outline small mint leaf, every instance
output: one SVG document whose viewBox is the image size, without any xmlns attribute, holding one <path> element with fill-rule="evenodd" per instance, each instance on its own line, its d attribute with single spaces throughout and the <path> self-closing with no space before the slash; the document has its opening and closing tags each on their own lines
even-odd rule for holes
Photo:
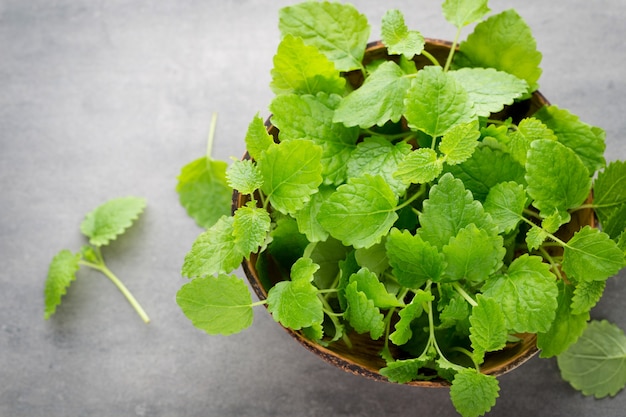
<svg viewBox="0 0 626 417">
<path fill-rule="evenodd" d="M 510 133 L 509 152 L 518 163 L 525 165 L 527 158 L 527 154 L 532 142 L 536 140 L 546 139 L 547 140 L 557 140 L 557 138 L 553 131 L 539 120 L 533 117 L 523 119 L 518 125 L 517 129 Z"/>
<path fill-rule="evenodd" d="M 523 186 L 514 182 L 503 182 L 491 188 L 483 205 L 485 210 L 492 218 L 498 226 L 499 233 L 508 233 L 515 229 L 522 217 L 523 210 L 526 206 L 527 197 Z"/>
<path fill-rule="evenodd" d="M 589 226 L 586 226 L 574 234 L 574 235 L 567 243 L 564 250 L 562 266 L 564 272 L 569 276 L 579 281 L 602 281 L 618 273 L 624 266 L 625 259 L 624 253 L 617 245 L 607 234 Z"/>
<path fill-rule="evenodd" d="M 229 186 L 246 195 L 252 194 L 263 185 L 263 177 L 258 167 L 250 160 L 237 160 L 232 163 L 226 171 L 226 177 Z"/>
<path fill-rule="evenodd" d="M 274 142 L 273 137 L 269 134 L 262 118 L 257 114 L 249 124 L 245 138 L 246 148 L 251 157 L 256 160 L 260 159 L 262 155 Z"/>
<path fill-rule="evenodd" d="M 460 29 L 483 18 L 490 10 L 488 6 L 488 0 L 445 0 L 442 5 L 442 9 L 444 16 L 448 22 Z"/>
<path fill-rule="evenodd" d="M 606 281 L 581 281 L 576 283 L 573 295 L 571 301 L 571 306 L 572 314 L 581 314 L 590 311 L 597 303 L 603 295 L 606 285 Z"/>
<path fill-rule="evenodd" d="M 454 127 L 444 135 L 439 146 L 439 150 L 445 155 L 445 162 L 450 165 L 454 165 L 462 163 L 471 157 L 477 145 L 480 134 L 478 122 L 476 120 L 466 124 L 458 125 Z"/>
<path fill-rule="evenodd" d="M 358 283 L 354 281 L 346 286 L 345 291 L 345 295 L 347 303 L 347 307 L 344 313 L 344 316 L 355 330 L 359 333 L 369 333 L 373 340 L 377 340 L 383 335 L 385 327 L 383 314 L 381 314 L 379 308 L 375 306 L 373 301 L 369 299 L 365 293 L 358 290 Z"/>
<path fill-rule="evenodd" d="M 417 235 L 413 236 L 408 230 L 401 231 L 395 228 L 393 228 L 388 236 L 386 243 L 387 255 L 394 274 L 400 284 L 406 287 L 415 289 L 419 288 L 429 280 L 438 281 L 443 273 L 446 265 L 442 254 L 440 254 L 437 248 L 425 241 Z"/>
<path fill-rule="evenodd" d="M 471 368 L 467 368 L 458 372 L 454 378 L 450 391 L 450 396 L 454 406 L 459 413 L 464 417 L 475 417 L 482 416 L 494 406 L 499 395 L 499 386 L 498 381 L 494 376 L 482 374 Z"/>
<path fill-rule="evenodd" d="M 83 234 L 88 237 L 91 244 L 95 246 L 103 246 L 114 240 L 120 235 L 124 233 L 126 229 L 130 227 L 143 211 L 146 206 L 145 199 L 136 197 L 123 197 L 110 200 L 106 202 L 87 214 L 80 227 Z"/>
<path fill-rule="evenodd" d="M 424 310 L 423 304 L 434 300 L 434 296 L 429 292 L 420 289 L 416 291 L 411 303 L 399 311 L 398 314 L 400 318 L 395 325 L 395 331 L 389 335 L 389 339 L 395 344 L 399 346 L 407 343 L 413 335 L 411 327 L 411 323 L 416 319 L 420 317 Z"/>
<path fill-rule="evenodd" d="M 294 281 L 281 281 L 269 290 L 267 300 L 267 306 L 275 321 L 279 322 L 284 326 L 296 330 L 322 323 L 324 315 L 322 302 L 317 295 L 318 291 L 316 287 L 306 279 L 298 279 Z"/>
<path fill-rule="evenodd" d="M 409 153 L 399 164 L 396 171 L 393 175 L 394 178 L 402 181 L 407 184 L 423 184 L 431 181 L 439 176 L 443 169 L 443 160 L 438 157 L 436 152 L 429 148 L 419 148 Z"/>
<path fill-rule="evenodd" d="M 605 226 L 616 212 L 620 211 L 626 218 L 626 213 L 623 207 L 626 206 L 626 188 L 621 184 L 626 184 L 626 161 L 614 161 L 609 164 L 598 176 L 593 185 L 595 211 L 597 214 L 602 225 Z M 619 233 L 613 233 L 613 237 L 619 236 Z M 616 223 L 617 219 L 612 220 Z"/>
<path fill-rule="evenodd" d="M 357 284 L 357 290 L 362 292 L 373 302 L 376 307 L 384 309 L 388 309 L 392 307 L 399 307 L 404 306 L 402 302 L 388 292 L 383 283 L 379 280 L 377 275 L 366 268 L 361 268 L 358 272 L 351 275 L 349 279 L 349 284 L 356 282 Z"/>
<path fill-rule="evenodd" d="M 474 354 L 474 360 L 478 363 L 482 363 L 486 352 L 494 351 L 502 349 L 506 344 L 508 334 L 504 315 L 499 305 L 495 300 L 487 298 L 479 294 L 477 297 L 477 306 L 472 307 L 472 312 L 469 319 L 471 326 L 469 336 Z"/>
<path fill-rule="evenodd" d="M 417 358 L 399 360 L 387 363 L 386 367 L 380 369 L 380 374 L 386 377 L 391 382 L 403 384 L 414 380 L 418 378 L 419 369 L 425 366 L 432 359 L 429 357 L 419 357 Z"/>
<path fill-rule="evenodd" d="M 409 30 L 405 23 L 403 14 L 399 10 L 393 9 L 387 11 L 383 17 L 381 25 L 381 38 L 388 50 L 389 54 L 404 55 L 407 59 L 411 59 L 414 55 L 420 55 L 424 49 L 425 41 L 421 33 Z"/>
<path fill-rule="evenodd" d="M 266 241 L 271 225 L 271 219 L 269 213 L 264 209 L 249 205 L 238 208 L 234 215 L 233 228 L 234 243 L 237 247 L 237 251 L 243 254 L 248 260 L 250 254 L 256 252 Z"/>
<path fill-rule="evenodd" d="M 68 287 L 76 278 L 76 273 L 80 267 L 79 263 L 81 255 L 72 253 L 71 251 L 64 249 L 55 255 L 50 263 L 44 289 L 45 306 L 44 307 L 44 318 L 49 319 L 55 313 L 57 306 L 61 303 L 61 299 L 66 293 Z"/>
</svg>

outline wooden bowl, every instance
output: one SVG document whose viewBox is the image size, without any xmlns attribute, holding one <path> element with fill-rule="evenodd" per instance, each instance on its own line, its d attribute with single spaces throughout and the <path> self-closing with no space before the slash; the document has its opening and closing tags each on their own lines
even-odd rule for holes
<svg viewBox="0 0 626 417">
<path fill-rule="evenodd" d="M 387 363 L 378 355 L 383 346 L 383 340 L 373 341 L 367 334 L 361 335 L 354 332 L 349 335 L 353 347 L 349 347 L 341 340 L 324 347 L 305 337 L 301 331 L 296 331 L 282 327 L 304 347 L 329 363 L 348 372 L 379 381 L 389 381 L 378 372 Z M 484 364 L 481 365 L 481 373 L 497 376 L 504 374 L 516 368 L 537 354 L 536 334 L 518 334 L 519 342 L 509 344 L 500 351 L 487 353 Z M 242 263 L 244 272 L 258 298 L 262 300 L 266 299 L 268 290 L 281 279 L 278 267 L 268 253 L 253 255 Z M 538 109 L 550 103 L 538 91 L 533 93 L 530 99 L 512 105 L 493 117 L 503 120 L 510 117 L 516 122 L 535 113 Z M 572 217 L 572 221 L 556 234 L 568 239 L 583 225 L 595 225 L 593 210 L 577 210 Z M 425 49 L 441 62 L 445 61 L 451 46 L 450 42 L 427 38 Z M 369 43 L 364 59 L 365 64 L 377 59 L 396 59 L 389 56 L 385 47 L 381 42 Z M 406 385 L 424 387 L 446 387 L 450 385 L 448 381 L 438 377 L 427 381 L 413 381 Z M 363 80 L 360 71 L 354 71 L 346 74 L 348 81 L 357 87 Z M 235 191 L 233 195 L 233 212 L 247 202 L 247 198 Z M 279 130 L 267 119 L 266 124 L 268 132 L 277 140 Z M 420 56 L 414 59 L 419 69 L 431 62 Z M 265 270 L 261 275 L 257 269 L 257 263 L 261 255 Z M 244 158 L 250 158 L 247 153 Z"/>
</svg>

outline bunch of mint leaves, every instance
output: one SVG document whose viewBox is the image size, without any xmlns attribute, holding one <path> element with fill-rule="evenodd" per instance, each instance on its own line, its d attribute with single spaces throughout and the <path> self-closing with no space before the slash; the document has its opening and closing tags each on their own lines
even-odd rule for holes
<svg viewBox="0 0 626 417">
<path fill-rule="evenodd" d="M 590 321 L 590 311 L 602 296 L 607 279 L 625 267 L 626 232 L 626 164 L 622 162 L 605 163 L 605 131 L 585 123 L 565 109 L 550 105 L 519 121 L 495 116 L 505 107 L 525 101 L 537 90 L 542 56 L 527 24 L 513 9 L 485 18 L 490 11 L 486 0 L 445 0 L 442 7 L 445 17 L 457 30 L 445 63 L 426 50 L 423 34 L 407 27 L 402 12 L 390 9 L 382 20 L 382 41 L 390 57 L 363 64 L 371 29 L 366 18 L 351 5 L 332 2 L 306 2 L 281 9 L 278 22 L 282 37 L 274 59 L 271 87 L 276 95 L 269 107 L 277 134 L 273 137 L 257 114 L 249 125 L 245 141 L 250 158 L 237 161 L 210 176 L 217 163 L 209 155 L 199 160 L 205 180 L 188 177 L 189 165 L 180 173 L 178 190 L 203 186 L 198 198 L 188 193 L 183 199 L 196 203 L 188 213 L 208 229 L 197 237 L 183 263 L 182 275 L 192 279 L 177 292 L 177 303 L 194 325 L 210 334 L 233 334 L 252 325 L 254 305 L 265 305 L 276 321 L 325 346 L 340 341 L 350 346 L 351 333 L 367 334 L 374 340 L 384 340 L 380 354 L 387 364 L 379 372 L 395 383 L 441 378 L 451 382 L 450 397 L 458 412 L 465 417 L 484 415 L 495 403 L 500 391 L 496 377 L 480 372 L 487 355 L 516 343 L 516 334 L 534 333 L 543 358 L 557 356 L 563 377 L 584 393 L 599 397 L 616 394 L 626 383 L 626 339 L 620 329 L 606 322 Z M 254 303 L 247 285 L 231 272 L 257 252 L 258 275 L 268 276 L 267 263 L 275 263 L 281 279 L 268 290 L 267 298 Z M 223 193 L 225 184 L 249 199 L 231 215 L 210 215 L 209 224 L 199 221 L 211 210 L 207 195 Z M 582 211 L 594 210 L 604 231 L 588 225 L 574 225 Z M 473 32 L 460 43 L 461 29 L 476 22 Z M 417 57 L 424 57 L 431 65 L 416 67 Z M 619 363 L 619 373 L 605 375 Z M 355 86 L 349 81 L 357 77 L 364 79 Z"/>
</svg>

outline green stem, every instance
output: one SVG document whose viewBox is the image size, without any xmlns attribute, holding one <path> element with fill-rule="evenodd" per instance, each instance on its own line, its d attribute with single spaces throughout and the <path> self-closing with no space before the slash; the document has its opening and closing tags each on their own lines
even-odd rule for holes
<svg viewBox="0 0 626 417">
<path fill-rule="evenodd" d="M 552 269 L 559 279 L 559 280 L 563 280 L 563 277 L 558 266 L 558 264 L 554 259 L 547 251 L 544 247 L 540 247 L 539 250 L 544 258 L 550 263 Z"/>
<path fill-rule="evenodd" d="M 453 282 L 452 285 L 455 289 L 471 306 L 475 307 L 478 305 L 476 301 L 462 288 L 458 282 Z"/>
<path fill-rule="evenodd" d="M 441 65 L 437 59 L 431 54 L 428 51 L 424 50 L 421 53 L 421 55 L 425 57 L 430 61 L 436 66 L 441 66 Z"/>
<path fill-rule="evenodd" d="M 538 213 L 535 212 L 529 209 L 525 208 L 523 211 L 523 213 L 529 216 L 539 220 L 543 220 Z"/>
<path fill-rule="evenodd" d="M 207 143 L 207 147 L 206 158 L 209 160 L 213 159 L 212 158 L 212 152 L 215 134 L 217 119 L 217 114 L 215 111 L 212 115 L 208 138 Z"/>
<path fill-rule="evenodd" d="M 422 185 L 419 190 L 413 195 L 408 199 L 394 209 L 394 211 L 396 211 L 400 210 L 409 205 L 417 199 L 424 194 L 425 189 Z"/>
<path fill-rule="evenodd" d="M 255 302 L 251 304 L 250 303 L 250 307 L 254 307 L 263 305 L 267 304 L 267 300 L 261 300 L 256 302 Z"/>
<path fill-rule="evenodd" d="M 445 72 L 449 70 L 458 42 L 461 32 L 461 28 L 458 28 L 452 45 L 443 70 Z"/>
<path fill-rule="evenodd" d="M 455 347 L 450 349 L 453 351 L 456 351 L 461 353 L 465 355 L 470 358 L 474 366 L 477 371 L 480 371 L 479 365 L 474 359 L 472 352 L 471 352 L 465 348 L 461 347 Z"/>
</svg>

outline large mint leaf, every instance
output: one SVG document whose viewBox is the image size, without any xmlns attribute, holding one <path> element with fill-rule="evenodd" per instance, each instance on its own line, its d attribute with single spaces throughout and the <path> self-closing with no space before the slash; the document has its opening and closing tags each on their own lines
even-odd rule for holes
<svg viewBox="0 0 626 417">
<path fill-rule="evenodd" d="M 515 76 L 507 72 L 501 71 L 491 68 L 463 68 L 448 73 L 459 82 L 467 92 L 471 101 L 474 105 L 475 112 L 478 116 L 487 117 L 492 113 L 496 113 L 502 110 L 505 105 L 509 105 L 513 103 L 515 99 L 521 98 L 528 91 L 528 85 L 526 81 Z"/>
<path fill-rule="evenodd" d="M 427 66 L 419 72 L 408 91 L 405 103 L 405 115 L 410 127 L 421 131 L 433 137 L 438 137 L 443 135 L 456 125 L 467 123 L 475 118 L 475 111 L 468 94 L 460 83 L 448 73 L 444 72 L 440 66 Z"/>
<path fill-rule="evenodd" d="M 526 165 L 527 153 L 533 141 L 542 139 L 551 140 L 557 140 L 557 138 L 553 131 L 539 120 L 533 117 L 523 119 L 518 125 L 516 129 L 509 136 L 510 141 L 508 145 L 510 153 L 516 161 L 523 165 Z"/>
<path fill-rule="evenodd" d="M 217 334 L 228 335 L 239 332 L 250 326 L 253 321 L 252 299 L 247 286 L 242 280 L 233 275 L 220 275 L 216 277 L 197 278 L 187 283 L 180 288 L 176 296 L 176 301 L 185 315 L 191 320 L 194 326 L 210 334 Z"/>
<path fill-rule="evenodd" d="M 531 92 L 538 88 L 538 80 L 542 72 L 539 66 L 543 57 L 536 47 L 536 42 L 529 27 L 515 10 L 510 9 L 493 16 L 478 24 L 466 40 L 459 45 L 459 52 L 455 56 L 455 64 L 461 67 L 471 67 L 492 68 L 510 73 L 526 81 L 530 87 Z"/>
<path fill-rule="evenodd" d="M 371 73 L 362 86 L 352 92 L 342 100 L 334 116 L 334 121 L 342 123 L 347 126 L 358 126 L 366 128 L 376 125 L 381 126 L 389 121 L 398 122 L 404 111 L 404 100 L 407 90 L 411 84 L 410 79 L 406 78 L 403 70 L 391 60 L 382 64 Z"/>
<path fill-rule="evenodd" d="M 488 0 L 445 0 L 442 5 L 442 9 L 444 16 L 448 22 L 460 29 L 461 28 L 479 20 L 490 11 L 488 4 Z"/>
<path fill-rule="evenodd" d="M 361 68 L 361 64 L 370 34 L 370 28 L 366 17 L 358 12 L 353 5 L 330 2 L 303 2 L 292 6 L 284 7 L 279 12 L 279 29 L 283 36 L 290 34 L 301 38 L 308 44 L 315 46 L 331 60 L 339 71 L 348 71 Z"/>
<path fill-rule="evenodd" d="M 322 181 L 322 166 L 321 161 L 323 149 L 309 140 L 297 139 L 274 145 L 267 150 L 258 165 L 264 179 L 262 190 L 267 196 L 273 208 L 283 213 L 294 213 L 305 206 L 309 200 L 311 195 L 315 193 Z"/>
<path fill-rule="evenodd" d="M 342 241 L 344 245 L 359 248 L 365 248 L 381 241 L 382 236 L 386 235 L 398 217 L 395 211 L 398 199 L 382 177 L 378 176 L 365 175 L 364 177 L 352 178 L 347 183 L 342 185 L 322 204 L 318 216 L 318 221 L 333 237 Z"/>
<path fill-rule="evenodd" d="M 579 281 L 602 281 L 618 273 L 625 266 L 625 261 L 624 252 L 620 249 L 615 241 L 611 240 L 607 234 L 589 226 L 585 226 L 575 234 L 567 243 L 564 250 L 562 266 L 564 272 L 569 276 Z"/>
<path fill-rule="evenodd" d="M 421 287 L 429 280 L 438 281 L 443 273 L 445 266 L 443 255 L 439 253 L 438 249 L 427 242 L 417 235 L 413 236 L 408 230 L 403 231 L 393 228 L 387 238 L 386 243 L 387 255 L 394 274 L 400 284 L 406 287 L 416 289 Z"/>
<path fill-rule="evenodd" d="M 403 14 L 398 10 L 392 9 L 387 11 L 383 17 L 381 25 L 381 38 L 387 49 L 390 54 L 403 55 L 410 60 L 413 56 L 421 54 L 424 48 L 425 42 L 424 37 L 417 31 L 409 30 L 405 23 Z"/>
<path fill-rule="evenodd" d="M 80 254 L 75 254 L 70 251 L 65 249 L 56 254 L 53 258 L 49 266 L 48 272 L 44 288 L 44 297 L 45 301 L 44 310 L 44 318 L 48 319 L 51 315 L 55 313 L 57 307 L 61 302 L 62 296 L 66 294 L 67 289 L 71 283 L 76 277 L 76 273 L 79 268 Z"/>
<path fill-rule="evenodd" d="M 499 395 L 499 384 L 497 379 L 493 376 L 483 374 L 472 368 L 466 368 L 456 373 L 450 389 L 450 396 L 456 410 L 464 417 L 475 417 L 482 416 L 494 406 Z"/>
<path fill-rule="evenodd" d="M 385 326 L 384 323 L 384 316 L 380 312 L 379 308 L 375 306 L 373 301 L 363 292 L 358 290 L 358 283 L 354 281 L 345 287 L 345 295 L 348 306 L 344 313 L 344 317 L 348 320 L 351 326 L 359 333 L 369 333 L 373 340 L 377 340 L 383 335 Z"/>
<path fill-rule="evenodd" d="M 305 45 L 302 39 L 287 34 L 282 40 L 274 57 L 274 66 L 271 72 L 272 80 L 270 87 L 275 94 L 314 94 L 321 92 L 343 94 L 345 87 L 345 78 L 341 77 L 339 72 L 331 61 L 314 46 Z"/>
<path fill-rule="evenodd" d="M 600 221 L 603 226 L 610 220 L 617 211 L 624 211 L 623 207 L 626 206 L 626 176 L 626 161 L 614 161 L 609 164 L 598 176 L 593 185 L 594 197 L 594 207 Z M 619 236 L 619 232 L 613 234 Z"/>
<path fill-rule="evenodd" d="M 544 217 L 552 215 L 555 211 L 564 212 L 569 209 L 577 207 L 583 203 L 588 196 L 591 188 L 591 180 L 588 172 L 581 160 L 573 151 L 559 142 L 550 140 L 537 140 L 532 142 L 527 156 L 526 171 L 527 191 L 530 197 L 534 200 L 532 204 L 538 209 Z"/>
<path fill-rule="evenodd" d="M 514 182 L 504 182 L 494 186 L 489 192 L 483 205 L 486 212 L 490 214 L 492 218 L 497 225 L 500 233 L 508 233 L 514 229 L 522 218 L 522 213 L 526 206 L 527 198 L 526 193 L 523 186 Z"/>
<path fill-rule="evenodd" d="M 605 132 L 601 129 L 582 122 L 579 117 L 564 109 L 561 109 L 553 105 L 551 106 L 545 106 L 535 113 L 534 117 L 540 120 L 550 129 L 555 133 L 559 141 L 574 151 L 583 162 L 589 172 L 589 176 L 593 176 L 596 171 L 604 167 L 606 163 L 604 156 L 605 146 Z"/>
<path fill-rule="evenodd" d="M 86 215 L 80 226 L 82 233 L 89 238 L 90 243 L 95 246 L 103 246 L 114 240 L 120 235 L 124 233 L 126 229 L 130 227 L 143 211 L 146 206 L 146 199 L 135 197 L 123 197 L 110 200 L 101 205 Z"/>
</svg>

